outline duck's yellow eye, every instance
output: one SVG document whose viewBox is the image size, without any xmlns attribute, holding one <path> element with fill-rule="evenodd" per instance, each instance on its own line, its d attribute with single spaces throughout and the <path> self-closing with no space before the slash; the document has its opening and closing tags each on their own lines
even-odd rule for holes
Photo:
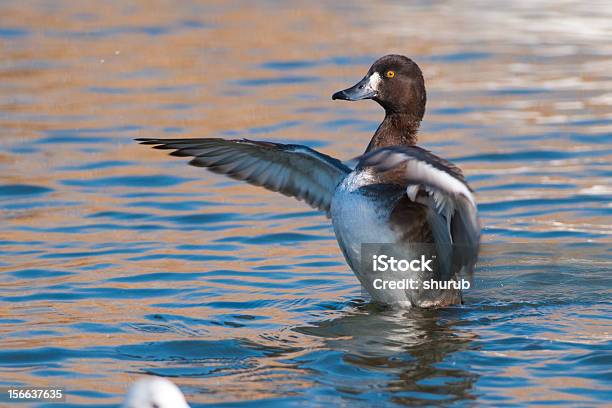
<svg viewBox="0 0 612 408">
<path fill-rule="evenodd" d="M 386 76 L 389 78 L 393 78 L 395 76 L 395 72 L 391 70 L 389 70 L 388 72 L 387 70 Z"/>
</svg>

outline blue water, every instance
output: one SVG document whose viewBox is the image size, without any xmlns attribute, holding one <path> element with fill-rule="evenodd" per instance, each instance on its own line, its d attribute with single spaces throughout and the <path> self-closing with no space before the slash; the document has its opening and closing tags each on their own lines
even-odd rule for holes
<svg viewBox="0 0 612 408">
<path fill-rule="evenodd" d="M 152 7 L 147 3 L 96 5 L 69 1 L 25 4 L 11 1 L 0 4 L 0 78 L 0 387 L 57 385 L 66 389 L 67 401 L 34 406 L 118 406 L 130 383 L 146 373 L 168 377 L 180 386 L 192 406 L 443 406 L 608 405 L 612 403 L 611 271 L 612 261 L 612 141 L 609 8 L 571 3 L 553 6 L 503 4 L 495 12 L 467 2 L 458 10 L 445 4 L 353 3 L 235 5 L 185 3 Z M 370 304 L 340 253 L 327 218 L 302 203 L 185 165 L 187 161 L 133 142 L 138 137 L 238 137 L 304 144 L 346 160 L 361 154 L 383 114 L 373 102 L 331 102 L 331 94 L 360 80 L 377 55 L 399 51 L 414 58 L 424 70 L 428 89 L 428 109 L 419 140 L 423 146 L 460 164 L 476 193 L 483 227 L 482 257 L 463 305 L 439 310 L 392 311 Z M 558 32 L 560 21 L 577 29 Z"/>
</svg>

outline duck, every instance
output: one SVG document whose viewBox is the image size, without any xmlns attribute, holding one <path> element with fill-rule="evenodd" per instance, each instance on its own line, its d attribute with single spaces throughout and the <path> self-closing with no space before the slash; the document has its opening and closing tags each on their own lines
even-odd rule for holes
<svg viewBox="0 0 612 408">
<path fill-rule="evenodd" d="M 362 155 L 350 161 L 343 161 L 303 145 L 241 139 L 201 138 L 179 139 L 140 138 L 135 140 L 156 149 L 172 150 L 171 156 L 191 158 L 189 164 L 301 200 L 330 217 L 339 247 L 347 263 L 373 302 L 400 308 L 420 307 L 425 308 L 445 307 L 463 303 L 463 285 L 433 285 L 434 283 L 457 282 L 464 276 L 470 282 L 478 256 L 481 230 L 475 197 L 460 168 L 450 162 L 417 145 L 419 128 L 424 116 L 427 98 L 424 78 L 420 67 L 411 59 L 402 55 L 390 54 L 375 61 L 362 79 L 353 86 L 334 93 L 331 99 L 350 101 L 373 100 L 384 109 L 385 115 Z"/>
<path fill-rule="evenodd" d="M 144 376 L 135 381 L 130 387 L 121 406 L 123 408 L 190 408 L 180 388 L 171 381 L 163 377 L 151 376 Z"/>
</svg>

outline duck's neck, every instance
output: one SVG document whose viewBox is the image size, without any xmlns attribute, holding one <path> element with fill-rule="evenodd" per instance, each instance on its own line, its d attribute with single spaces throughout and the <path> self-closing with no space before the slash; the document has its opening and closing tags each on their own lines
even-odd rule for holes
<svg viewBox="0 0 612 408">
<path fill-rule="evenodd" d="M 409 114 L 405 113 L 397 113 L 387 112 L 383 121 L 379 126 L 366 149 L 366 153 L 387 146 L 400 146 L 404 145 L 411 146 L 416 144 L 417 140 L 417 132 L 420 125 L 420 120 Z"/>
</svg>

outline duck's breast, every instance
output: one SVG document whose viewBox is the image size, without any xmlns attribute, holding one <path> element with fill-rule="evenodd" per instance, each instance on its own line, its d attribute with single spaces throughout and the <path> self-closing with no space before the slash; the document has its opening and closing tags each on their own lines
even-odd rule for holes
<svg viewBox="0 0 612 408">
<path fill-rule="evenodd" d="M 402 190 L 390 185 L 375 184 L 370 174 L 366 171 L 356 170 L 347 176 L 337 188 L 332 199 L 331 208 L 331 218 L 335 233 L 341 249 L 354 272 L 358 273 L 361 251 L 361 245 L 367 243 L 394 243 L 397 238 L 396 233 L 391 230 L 389 222 L 390 213 L 394 204 L 402 194 Z"/>
</svg>

